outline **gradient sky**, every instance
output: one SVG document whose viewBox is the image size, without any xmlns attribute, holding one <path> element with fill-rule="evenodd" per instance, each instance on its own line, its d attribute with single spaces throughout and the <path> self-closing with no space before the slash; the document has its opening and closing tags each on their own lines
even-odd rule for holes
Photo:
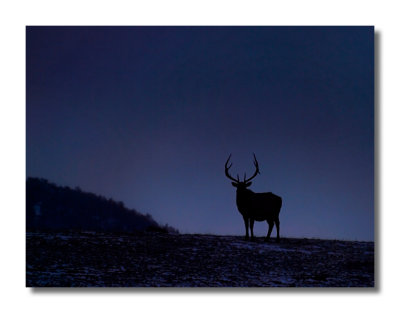
<svg viewBox="0 0 400 313">
<path fill-rule="evenodd" d="M 27 27 L 26 117 L 27 129 L 27 177 L 44 177 L 57 184 L 80 188 L 124 202 L 126 206 L 151 215 L 160 223 L 174 226 L 182 232 L 244 235 L 244 225 L 235 203 L 235 190 L 224 174 L 224 163 L 231 152 L 232 175 L 253 173 L 252 152 L 257 155 L 261 174 L 255 178 L 250 189 L 256 192 L 272 192 L 284 198 L 281 213 L 281 236 L 286 237 L 309 237 L 368 240 L 374 240 L 374 27 Z M 255 235 L 266 235 L 267 223 L 255 222 Z"/>
</svg>

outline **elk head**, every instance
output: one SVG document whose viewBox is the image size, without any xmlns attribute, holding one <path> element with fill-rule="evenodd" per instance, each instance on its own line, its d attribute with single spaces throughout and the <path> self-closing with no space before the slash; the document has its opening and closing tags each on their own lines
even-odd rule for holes
<svg viewBox="0 0 400 313">
<path fill-rule="evenodd" d="M 232 179 L 232 185 L 240 190 L 245 189 L 251 185 L 252 184 L 251 180 L 257 176 L 257 174 L 260 174 L 258 162 L 254 153 L 253 152 L 254 160 L 254 164 L 256 168 L 254 173 L 250 178 L 246 179 L 246 172 L 244 175 L 244 180 L 240 181 L 239 175 L 237 175 L 237 179 L 233 178 L 230 174 L 229 171 L 230 167 L 231 169 L 232 163 L 228 165 L 229 162 L 231 157 L 231 153 L 229 156 L 225 164 L 225 174 L 231 181 Z"/>
</svg>

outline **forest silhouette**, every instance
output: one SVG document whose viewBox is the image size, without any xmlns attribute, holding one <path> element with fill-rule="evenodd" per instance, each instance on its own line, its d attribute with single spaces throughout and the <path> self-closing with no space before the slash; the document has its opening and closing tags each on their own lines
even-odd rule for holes
<svg viewBox="0 0 400 313">
<path fill-rule="evenodd" d="M 45 179 L 37 178 L 28 178 L 26 184 L 26 225 L 27 231 L 48 230 L 60 230 L 129 232 L 142 231 L 175 232 L 179 231 L 167 225 L 162 226 L 156 222 L 150 214 L 145 215 L 133 209 L 126 208 L 123 202 L 105 198 L 104 196 L 97 195 L 93 193 L 83 191 L 78 187 L 72 189 L 69 187 L 61 187 L 49 182 Z"/>
</svg>

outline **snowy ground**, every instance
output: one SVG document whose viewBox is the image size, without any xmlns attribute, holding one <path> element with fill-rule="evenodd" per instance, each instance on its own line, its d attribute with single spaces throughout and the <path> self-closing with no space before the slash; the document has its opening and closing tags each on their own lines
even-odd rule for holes
<svg viewBox="0 0 400 313">
<path fill-rule="evenodd" d="M 257 238 L 255 242 L 244 241 L 242 237 L 228 236 L 160 234 L 156 233 L 138 234 L 87 233 L 27 233 L 26 285 L 30 287 L 65 287 L 69 286 L 92 287 L 100 286 L 105 287 L 374 287 L 374 242 L 358 242 L 310 239 L 290 239 L 284 238 L 277 244 L 273 238 L 270 243 L 264 243 L 262 238 Z"/>
</svg>

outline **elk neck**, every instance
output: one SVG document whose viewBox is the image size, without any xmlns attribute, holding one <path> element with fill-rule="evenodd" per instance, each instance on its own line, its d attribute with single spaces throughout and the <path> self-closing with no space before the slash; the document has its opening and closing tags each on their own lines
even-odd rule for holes
<svg viewBox="0 0 400 313">
<path fill-rule="evenodd" d="M 236 193 L 236 202 L 238 206 L 241 206 L 241 204 L 247 203 L 247 199 L 253 195 L 255 193 L 251 190 L 246 188 L 237 188 Z"/>
</svg>

